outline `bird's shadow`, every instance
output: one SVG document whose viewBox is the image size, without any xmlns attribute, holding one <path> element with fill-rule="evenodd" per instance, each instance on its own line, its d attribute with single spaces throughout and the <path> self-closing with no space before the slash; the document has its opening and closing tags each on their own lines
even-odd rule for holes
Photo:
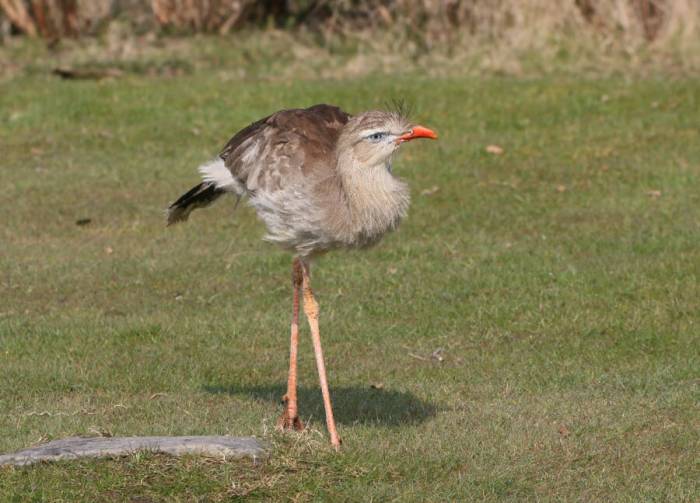
<svg viewBox="0 0 700 503">
<path fill-rule="evenodd" d="M 334 417 L 337 423 L 348 425 L 357 424 L 392 426 L 421 423 L 434 416 L 438 410 L 434 405 L 418 398 L 410 392 L 381 389 L 370 387 L 352 386 L 348 387 L 330 387 Z M 287 388 L 281 384 L 269 385 L 204 385 L 204 390 L 210 393 L 236 395 L 246 395 L 254 398 L 279 404 L 280 412 L 282 411 L 282 398 Z M 320 387 L 301 387 L 297 390 L 299 414 L 302 419 L 312 418 L 323 421 L 324 411 Z"/>
</svg>

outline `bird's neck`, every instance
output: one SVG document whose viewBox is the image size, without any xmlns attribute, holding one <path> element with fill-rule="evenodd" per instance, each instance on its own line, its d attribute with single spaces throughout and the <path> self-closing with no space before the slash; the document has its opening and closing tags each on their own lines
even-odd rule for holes
<svg viewBox="0 0 700 503">
<path fill-rule="evenodd" d="M 351 155 L 338 158 L 338 171 L 344 195 L 345 202 L 353 227 L 353 232 L 360 241 L 359 245 L 369 245 L 379 240 L 383 234 L 397 227 L 401 219 L 406 215 L 410 200 L 408 188 L 404 182 L 394 177 L 390 170 L 391 160 L 375 165 L 361 165 Z"/>
</svg>

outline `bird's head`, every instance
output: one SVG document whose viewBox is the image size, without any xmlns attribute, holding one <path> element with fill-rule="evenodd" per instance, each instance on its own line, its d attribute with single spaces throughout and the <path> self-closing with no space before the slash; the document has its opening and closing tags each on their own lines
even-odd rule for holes
<svg viewBox="0 0 700 503">
<path fill-rule="evenodd" d="M 369 167 L 381 165 L 389 165 L 392 156 L 402 143 L 419 138 L 437 139 L 436 133 L 425 127 L 412 124 L 401 112 L 369 111 L 353 116 L 344 127 L 339 140 L 339 147 L 344 155 L 351 155 L 354 161 L 360 165 Z"/>
</svg>

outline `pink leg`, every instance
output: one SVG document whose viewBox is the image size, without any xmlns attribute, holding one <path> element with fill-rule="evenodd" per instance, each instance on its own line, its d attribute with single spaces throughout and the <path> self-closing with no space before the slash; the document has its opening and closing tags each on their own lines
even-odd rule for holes
<svg viewBox="0 0 700 503">
<path fill-rule="evenodd" d="M 331 439 L 331 443 L 336 450 L 340 448 L 341 441 L 338 435 L 334 421 L 325 367 L 321 345 L 318 318 L 319 308 L 310 286 L 309 265 L 302 261 L 302 271 L 303 281 L 302 285 L 304 301 L 304 311 L 307 317 L 311 331 L 312 339 L 321 388 L 323 398 L 327 427 Z"/>
<path fill-rule="evenodd" d="M 277 428 L 281 430 L 286 429 L 293 429 L 297 431 L 301 431 L 305 428 L 298 416 L 297 399 L 297 363 L 298 341 L 299 296 L 303 281 L 302 270 L 302 265 L 300 259 L 295 258 L 293 262 L 292 278 L 293 288 L 293 313 L 291 327 L 290 357 L 287 392 L 283 399 L 285 403 L 285 410 L 281 417 L 278 419 Z"/>
</svg>

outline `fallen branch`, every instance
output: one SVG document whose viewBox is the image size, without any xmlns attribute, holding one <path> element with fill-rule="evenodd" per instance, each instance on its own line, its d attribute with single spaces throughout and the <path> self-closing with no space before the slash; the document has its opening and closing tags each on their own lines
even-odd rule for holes
<svg viewBox="0 0 700 503">
<path fill-rule="evenodd" d="M 100 80 L 106 78 L 112 78 L 119 77 L 124 73 L 117 68 L 93 69 L 76 69 L 59 67 L 54 69 L 52 73 L 64 79 L 73 80 Z M 78 222 L 75 222 L 79 225 L 85 225 Z"/>
<path fill-rule="evenodd" d="M 173 455 L 197 454 L 222 458 L 235 458 L 250 457 L 254 459 L 266 456 L 266 452 L 262 444 L 253 437 L 203 436 L 192 436 L 170 437 L 156 436 L 154 437 L 94 437 L 90 438 L 72 437 L 54 441 L 35 447 L 0 456 L 0 465 L 27 465 L 42 461 L 72 460 L 84 457 L 112 457 L 128 455 L 138 451 L 144 451 L 167 453 Z"/>
</svg>

